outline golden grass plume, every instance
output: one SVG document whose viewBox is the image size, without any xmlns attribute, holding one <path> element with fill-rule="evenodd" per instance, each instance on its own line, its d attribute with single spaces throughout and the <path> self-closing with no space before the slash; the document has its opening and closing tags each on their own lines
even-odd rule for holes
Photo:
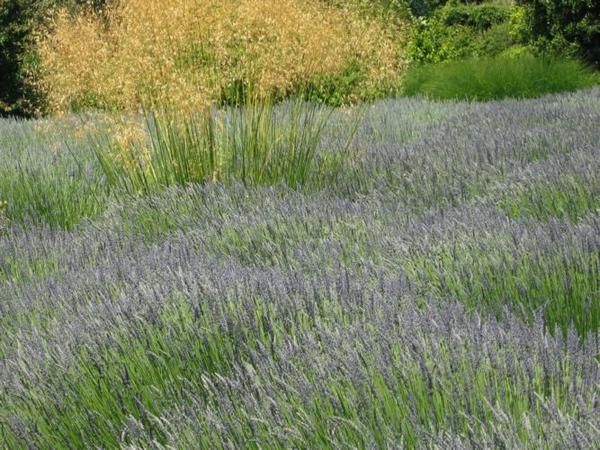
<svg viewBox="0 0 600 450">
<path fill-rule="evenodd" d="M 362 93 L 389 89 L 397 85 L 404 67 L 401 48 L 397 40 L 398 28 L 360 14 L 357 8 L 329 6 L 318 0 L 113 0 L 102 12 L 81 11 L 75 16 L 62 9 L 52 16 L 49 32 L 38 39 L 37 46 L 41 62 L 39 85 L 46 95 L 50 112 L 63 112 L 93 108 L 112 110 L 131 110 L 150 100 L 178 105 L 182 109 L 203 108 L 219 100 L 225 92 L 240 83 L 252 85 L 258 95 L 284 95 L 322 79 L 335 77 L 351 66 L 360 67 L 361 79 L 347 96 L 349 101 L 358 99 Z"/>
</svg>

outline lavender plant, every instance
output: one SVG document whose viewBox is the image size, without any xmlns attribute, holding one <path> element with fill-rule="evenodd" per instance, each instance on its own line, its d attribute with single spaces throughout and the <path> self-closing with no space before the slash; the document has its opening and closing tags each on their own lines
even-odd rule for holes
<svg viewBox="0 0 600 450">
<path fill-rule="evenodd" d="M 58 121 L 54 124 L 44 121 L 34 122 L 3 120 L 0 124 L 0 197 L 8 202 L 5 213 L 8 219 L 23 223 L 42 223 L 55 227 L 72 228 L 84 217 L 94 217 L 105 209 L 108 189 L 105 182 L 97 168 L 85 141 L 77 136 L 77 130 L 73 124 Z"/>
<path fill-rule="evenodd" d="M 598 206 L 599 89 L 532 100 L 488 103 L 431 103 L 418 100 L 389 100 L 370 106 L 347 148 L 341 136 L 352 124 L 343 111 L 333 111 L 314 155 L 327 181 L 319 189 L 298 190 L 283 182 L 265 186 L 238 182 L 177 184 L 143 196 L 105 195 L 103 208 L 70 229 L 13 219 L 0 239 L 0 447 L 4 448 L 544 448 L 593 448 L 599 440 L 600 214 Z M 0 122 L 0 158 L 9 164 L 8 149 L 32 123 Z M 91 158 L 87 148 L 74 147 L 73 154 Z M 351 149 L 349 160 L 336 159 L 343 148 Z M 42 146 L 26 145 L 32 155 L 45 151 Z M 7 189 L 0 198 L 20 200 Z M 331 169 L 332 161 L 346 169 L 342 173 Z"/>
</svg>

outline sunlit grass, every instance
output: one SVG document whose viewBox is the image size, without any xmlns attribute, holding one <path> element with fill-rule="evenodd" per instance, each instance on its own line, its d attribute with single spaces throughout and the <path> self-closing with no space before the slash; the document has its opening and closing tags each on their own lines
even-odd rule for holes
<svg viewBox="0 0 600 450">
<path fill-rule="evenodd" d="M 532 98 L 552 93 L 577 90 L 600 83 L 599 75 L 577 61 L 549 58 L 540 58 L 529 55 L 515 57 L 476 58 L 442 63 L 436 65 L 414 66 L 409 70 L 405 79 L 404 88 L 405 95 L 420 95 L 433 99 L 449 99 L 485 101 L 507 98 Z"/>
</svg>

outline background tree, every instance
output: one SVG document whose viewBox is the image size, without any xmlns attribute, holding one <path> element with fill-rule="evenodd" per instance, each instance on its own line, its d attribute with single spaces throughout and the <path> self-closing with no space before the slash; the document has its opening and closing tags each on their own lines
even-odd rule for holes
<svg viewBox="0 0 600 450">
<path fill-rule="evenodd" d="M 527 30 L 533 45 L 539 49 L 580 57 L 597 68 L 600 67 L 600 3 L 596 0 L 518 0 L 517 3 L 525 7 L 527 12 L 526 17 Z"/>
<path fill-rule="evenodd" d="M 26 0 L 0 0 L 0 114 L 24 114 L 28 108 L 27 90 L 23 70 L 24 62 L 27 58 L 27 48 L 35 16 L 35 2 Z"/>
<path fill-rule="evenodd" d="M 73 9 L 83 6 L 100 9 L 106 0 L 0 0 L 0 116 L 10 115 L 25 116 L 33 115 L 39 108 L 41 104 L 40 94 L 33 87 L 30 82 L 29 73 L 34 70 L 37 58 L 32 48 L 33 34 L 34 30 L 43 25 L 45 19 L 54 7 L 67 7 Z"/>
</svg>

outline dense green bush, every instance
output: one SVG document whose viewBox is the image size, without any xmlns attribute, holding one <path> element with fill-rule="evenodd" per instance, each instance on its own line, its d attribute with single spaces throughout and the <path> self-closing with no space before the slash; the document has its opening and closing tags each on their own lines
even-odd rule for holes
<svg viewBox="0 0 600 450">
<path fill-rule="evenodd" d="M 427 63 L 435 63 L 447 60 L 458 59 L 466 57 L 472 54 L 474 50 L 473 45 L 475 38 L 475 33 L 469 27 L 461 26 L 455 26 L 449 27 L 434 17 L 429 21 L 420 23 L 408 47 L 408 52 L 409 58 L 413 61 Z"/>
<path fill-rule="evenodd" d="M 471 4 L 456 3 L 451 2 L 438 9 L 429 17 L 420 21 L 417 25 L 413 38 L 409 44 L 408 49 L 409 58 L 413 61 L 424 63 L 434 63 L 465 58 L 478 55 L 493 56 L 505 50 L 515 43 L 508 25 L 511 15 L 509 6 L 495 3 Z"/>
<path fill-rule="evenodd" d="M 600 3 L 596 0 L 518 0 L 517 3 L 524 6 L 526 10 L 526 22 L 528 37 L 537 49 L 554 53 L 567 54 L 580 57 L 596 67 L 600 67 Z"/>
<path fill-rule="evenodd" d="M 514 57 L 502 56 L 486 58 L 474 58 L 458 61 L 451 61 L 439 64 L 415 66 L 410 69 L 405 80 L 405 94 L 410 95 L 421 95 L 436 99 L 465 99 L 482 101 L 505 98 L 530 98 L 552 93 L 577 90 L 598 83 L 598 76 L 584 65 L 574 60 L 551 58 L 541 58 L 525 54 Z"/>
<path fill-rule="evenodd" d="M 479 4 L 480 5 L 462 4 L 449 4 L 441 10 L 441 16 L 447 26 L 458 25 L 463 25 L 471 27 L 479 31 L 483 31 L 489 29 L 492 25 L 504 22 L 509 18 L 509 9 L 501 5 L 489 3 Z"/>
<path fill-rule="evenodd" d="M 581 59 L 598 68 L 600 63 L 600 2 L 593 0 L 522 0 L 510 1 L 408 0 L 413 15 L 419 17 L 413 38 L 407 51 L 411 60 L 424 63 L 433 63 L 475 56 L 494 56 L 507 50 L 514 45 L 527 45 L 538 55 L 546 54 L 557 57 L 564 57 Z"/>
<path fill-rule="evenodd" d="M 511 29 L 509 23 L 506 22 L 494 25 L 481 34 L 477 40 L 475 47 L 475 54 L 482 57 L 491 56 L 495 56 L 504 52 L 513 47 L 517 43 L 511 34 Z"/>
</svg>

